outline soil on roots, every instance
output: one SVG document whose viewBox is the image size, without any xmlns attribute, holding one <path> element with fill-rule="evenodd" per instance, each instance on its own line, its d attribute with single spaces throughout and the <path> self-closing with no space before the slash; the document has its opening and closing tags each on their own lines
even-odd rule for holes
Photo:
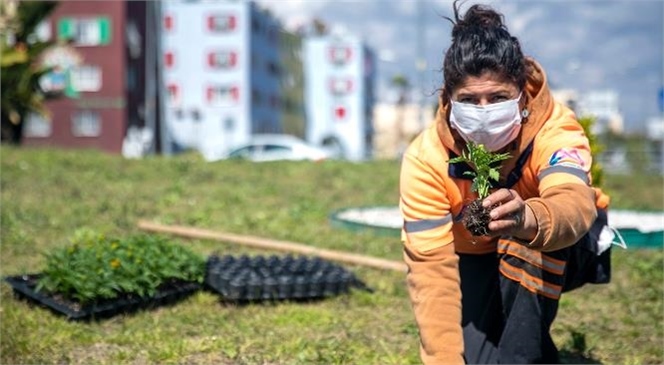
<svg viewBox="0 0 664 365">
<path fill-rule="evenodd" d="M 488 235 L 489 233 L 488 225 L 491 220 L 489 213 L 493 207 L 486 208 L 482 206 L 482 200 L 476 200 L 467 205 L 463 215 L 462 222 L 468 231 L 474 236 L 481 236 Z"/>
</svg>

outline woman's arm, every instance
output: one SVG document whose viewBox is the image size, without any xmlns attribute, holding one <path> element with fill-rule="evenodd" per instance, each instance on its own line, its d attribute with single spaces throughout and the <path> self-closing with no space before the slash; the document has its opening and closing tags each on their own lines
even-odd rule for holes
<svg viewBox="0 0 664 365">
<path fill-rule="evenodd" d="M 587 232 L 597 216 L 595 190 L 588 186 L 581 184 L 568 183 L 554 186 L 544 191 L 541 197 L 527 200 L 526 202 L 536 217 L 538 228 L 537 236 L 528 244 L 529 247 L 546 251 L 553 251 L 573 245 Z"/>
<path fill-rule="evenodd" d="M 454 253 L 454 244 L 450 244 L 423 254 L 405 247 L 404 258 L 408 266 L 407 284 L 416 322 L 419 328 L 421 344 L 420 349 L 421 360 L 426 364 L 464 364 L 463 353 L 464 346 L 462 334 L 461 319 L 461 302 L 460 281 L 458 271 L 458 256 Z"/>
<path fill-rule="evenodd" d="M 426 162 L 427 150 L 419 145 L 420 140 L 413 143 L 404 156 L 402 163 L 400 183 L 400 207 L 404 220 L 402 239 L 404 247 L 404 260 L 408 266 L 407 285 L 417 325 L 419 329 L 421 344 L 420 353 L 424 364 L 453 363 L 463 364 L 463 342 L 461 322 L 461 298 L 458 259 L 454 249 L 452 229 L 453 221 L 445 182 L 440 171 L 432 168 L 438 164 Z"/>
</svg>

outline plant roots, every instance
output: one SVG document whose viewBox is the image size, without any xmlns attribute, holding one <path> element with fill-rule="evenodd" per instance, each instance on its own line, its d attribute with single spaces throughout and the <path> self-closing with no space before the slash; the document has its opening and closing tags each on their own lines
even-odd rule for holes
<svg viewBox="0 0 664 365">
<path fill-rule="evenodd" d="M 482 207 L 482 200 L 477 199 L 470 203 L 465 210 L 462 218 L 462 222 L 468 231 L 474 236 L 481 236 L 488 235 L 489 233 L 488 225 L 491 219 L 489 214 L 493 207 L 488 208 Z"/>
</svg>

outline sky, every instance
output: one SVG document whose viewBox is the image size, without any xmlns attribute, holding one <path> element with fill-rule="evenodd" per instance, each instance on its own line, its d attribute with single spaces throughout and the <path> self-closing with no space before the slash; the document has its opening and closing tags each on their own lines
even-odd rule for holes
<svg viewBox="0 0 664 365">
<path fill-rule="evenodd" d="M 581 93 L 593 90 L 616 90 L 619 96 L 625 131 L 632 133 L 645 131 L 646 119 L 661 115 L 658 97 L 659 90 L 664 86 L 664 0 L 488 0 L 481 2 L 469 0 L 463 3 L 461 11 L 476 3 L 488 4 L 503 14 L 509 31 L 520 40 L 524 53 L 535 58 L 545 67 L 552 89 L 574 89 Z M 436 91 L 442 83 L 441 60 L 451 41 L 451 24 L 443 17 L 452 15 L 452 0 L 420 0 L 418 9 L 418 0 L 257 0 L 258 4 L 274 13 L 286 28 L 293 29 L 315 18 L 321 19 L 332 28 L 342 29 L 363 39 L 378 57 L 378 94 L 385 96 L 384 87 L 394 75 L 401 74 L 407 77 L 427 103 L 435 103 Z M 416 65 L 418 58 L 427 61 L 424 70 L 418 73 Z M 420 44 L 417 35 L 422 34 Z"/>
</svg>

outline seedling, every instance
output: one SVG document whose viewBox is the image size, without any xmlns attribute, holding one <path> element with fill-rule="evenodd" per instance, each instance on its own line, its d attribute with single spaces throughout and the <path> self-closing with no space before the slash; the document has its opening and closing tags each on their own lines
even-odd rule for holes
<svg viewBox="0 0 664 365">
<path fill-rule="evenodd" d="M 467 162 L 475 171 L 465 171 L 463 175 L 468 175 L 473 177 L 471 190 L 477 193 L 478 197 L 466 207 L 463 214 L 462 221 L 463 223 L 473 236 L 480 236 L 489 234 L 488 225 L 491 220 L 489 214 L 492 208 L 484 208 L 481 201 L 489 195 L 491 186 L 491 180 L 498 181 L 499 177 L 500 164 L 496 164 L 511 157 L 510 153 L 493 153 L 489 151 L 481 144 L 476 144 L 472 142 L 468 142 L 467 147 L 467 151 L 462 151 L 461 156 L 450 159 L 449 163 Z"/>
<path fill-rule="evenodd" d="M 189 249 L 157 236 L 143 235 L 131 236 L 124 238 L 111 238 L 92 231 L 83 230 L 77 232 L 70 245 L 55 250 L 46 254 L 46 266 L 35 290 L 48 294 L 59 295 L 66 299 L 85 305 L 89 305 L 106 300 L 112 300 L 129 295 L 135 295 L 141 297 L 151 297 L 155 295 L 162 284 L 172 283 L 176 280 L 202 283 L 205 275 L 205 260 Z"/>
</svg>

